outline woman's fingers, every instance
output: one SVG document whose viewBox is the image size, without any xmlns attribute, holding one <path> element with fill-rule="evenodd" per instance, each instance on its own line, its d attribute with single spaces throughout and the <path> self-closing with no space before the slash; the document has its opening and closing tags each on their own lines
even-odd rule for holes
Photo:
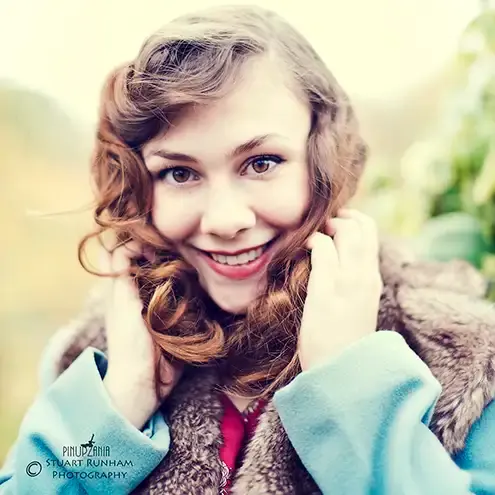
<svg viewBox="0 0 495 495">
<path fill-rule="evenodd" d="M 331 220 L 335 231 L 334 240 L 335 245 L 340 262 L 341 268 L 348 269 L 355 267 L 362 257 L 363 243 L 364 241 L 362 228 L 358 222 L 353 219 L 336 218 Z"/>
<path fill-rule="evenodd" d="M 357 262 L 375 261 L 379 251 L 378 231 L 374 220 L 370 217 L 356 210 L 346 209 L 341 209 L 337 217 L 328 219 L 325 228 L 325 232 L 333 237 L 335 245 L 341 266 L 349 268 L 355 267 Z"/>
<path fill-rule="evenodd" d="M 99 260 L 99 265 L 100 269 L 104 274 L 113 275 L 107 279 L 107 291 L 109 308 L 117 304 L 125 304 L 131 307 L 140 314 L 142 304 L 140 300 L 137 288 L 129 275 L 130 261 L 132 257 L 140 256 L 141 250 L 140 245 L 135 240 L 128 243 L 117 247 L 112 252 L 108 252 L 106 248 L 101 249 Z"/>
<path fill-rule="evenodd" d="M 377 227 L 373 219 L 362 213 L 355 210 L 342 210 L 336 228 L 337 232 L 335 237 L 336 241 L 336 245 L 342 269 L 343 279 L 348 281 L 348 285 L 359 283 L 366 287 L 377 288 L 381 291 L 382 281 L 379 264 L 379 240 Z M 357 236 L 359 231 L 359 241 Z"/>
<path fill-rule="evenodd" d="M 377 226 L 372 218 L 356 210 L 346 209 L 341 209 L 339 213 L 338 217 L 328 219 L 324 227 L 324 233 L 317 232 L 310 237 L 307 242 L 307 247 L 312 251 L 315 246 L 317 250 L 318 259 L 315 259 L 315 263 L 320 264 L 325 262 L 333 264 L 337 261 L 340 265 L 351 266 L 355 265 L 356 261 L 368 259 L 375 260 L 379 250 L 379 244 Z M 319 253 L 326 253 L 324 259 Z M 325 261 L 320 262 L 320 259 Z"/>
<path fill-rule="evenodd" d="M 376 257 L 379 251 L 379 238 L 377 226 L 374 220 L 369 216 L 357 210 L 343 209 L 339 213 L 339 217 L 346 219 L 352 219 L 360 225 L 365 243 L 363 246 L 365 255 Z"/>
<path fill-rule="evenodd" d="M 370 217 L 355 210 L 341 210 L 338 217 L 329 219 L 326 224 L 324 229 L 326 233 L 315 233 L 308 239 L 307 246 L 311 251 L 311 274 L 308 289 L 319 292 L 325 293 L 335 288 L 335 284 L 352 289 L 355 284 L 379 278 L 378 259 L 379 244 L 377 230 L 375 223 Z"/>
<path fill-rule="evenodd" d="M 112 268 L 117 272 L 125 274 L 121 272 L 128 270 L 130 263 L 131 258 L 137 257 L 143 255 L 142 246 L 136 241 L 131 241 L 116 248 L 112 256 Z"/>
<path fill-rule="evenodd" d="M 308 240 L 307 246 L 311 251 L 311 260 L 312 270 L 316 270 L 321 273 L 331 273 L 338 266 L 339 262 L 337 251 L 334 242 L 331 237 L 322 233 L 318 232 L 312 235 Z"/>
<path fill-rule="evenodd" d="M 325 229 L 326 234 L 318 233 L 311 237 L 308 246 L 311 250 L 311 268 L 298 343 L 299 357 L 302 369 L 307 369 L 335 355 L 347 346 L 376 330 L 379 300 L 381 293 L 381 282 L 378 259 L 378 241 L 374 221 L 357 212 L 345 210 L 336 218 L 330 219 Z"/>
<path fill-rule="evenodd" d="M 324 233 L 329 236 L 333 237 L 334 236 L 336 232 L 334 227 L 333 224 L 333 218 L 329 217 L 326 221 L 324 227 Z"/>
</svg>

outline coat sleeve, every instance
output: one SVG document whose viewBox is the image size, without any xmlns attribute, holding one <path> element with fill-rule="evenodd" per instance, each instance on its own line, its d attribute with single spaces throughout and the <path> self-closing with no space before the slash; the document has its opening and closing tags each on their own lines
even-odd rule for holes
<svg viewBox="0 0 495 495">
<path fill-rule="evenodd" d="M 45 351 L 40 368 L 41 389 L 22 421 L 16 442 L 11 448 L 0 472 L 0 495 L 25 495 L 35 493 L 65 494 L 128 494 L 158 465 L 168 452 L 170 443 L 169 429 L 162 414 L 158 412 L 145 424 L 142 431 L 136 428 L 113 407 L 102 381 L 107 367 L 106 354 L 89 346 L 71 365 L 71 366 L 55 380 L 49 356 Z M 83 456 L 76 448 L 93 439 L 94 445 L 92 453 Z"/>
<path fill-rule="evenodd" d="M 441 387 L 428 368 L 396 332 L 382 331 L 364 338 L 328 362 L 300 374 L 288 385 L 275 394 L 274 402 L 288 436 L 302 462 L 324 494 L 429 495 L 495 495 L 495 401 L 486 407 L 482 417 L 472 429 L 464 450 L 453 459 L 428 427 Z"/>
</svg>

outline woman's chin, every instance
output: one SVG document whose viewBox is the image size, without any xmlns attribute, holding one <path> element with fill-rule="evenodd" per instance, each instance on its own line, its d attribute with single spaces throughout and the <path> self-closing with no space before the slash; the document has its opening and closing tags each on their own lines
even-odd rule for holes
<svg viewBox="0 0 495 495">
<path fill-rule="evenodd" d="M 254 283 L 251 286 L 247 285 L 226 287 L 210 286 L 207 290 L 209 296 L 219 308 L 226 312 L 237 315 L 241 315 L 246 313 L 248 308 L 256 299 L 260 293 L 259 289 Z"/>
<path fill-rule="evenodd" d="M 249 305 L 253 301 L 240 301 L 235 299 L 231 300 L 232 299 L 227 300 L 222 297 L 215 297 L 210 294 L 210 296 L 219 308 L 228 313 L 236 315 L 240 315 L 245 314 Z"/>
<path fill-rule="evenodd" d="M 232 280 L 213 274 L 208 270 L 199 270 L 199 281 L 203 289 L 208 295 L 211 300 L 222 310 L 228 313 L 239 315 L 245 314 L 249 306 L 258 298 L 266 284 L 266 273 L 248 279 L 240 280 Z"/>
</svg>

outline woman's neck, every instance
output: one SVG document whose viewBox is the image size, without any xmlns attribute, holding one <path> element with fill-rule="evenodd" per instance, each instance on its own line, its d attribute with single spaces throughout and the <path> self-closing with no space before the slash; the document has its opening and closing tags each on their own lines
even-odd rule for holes
<svg viewBox="0 0 495 495">
<path fill-rule="evenodd" d="M 248 398 L 244 398 L 232 395 L 228 393 L 226 393 L 227 396 L 238 410 L 242 413 L 253 401 L 253 399 Z"/>
</svg>

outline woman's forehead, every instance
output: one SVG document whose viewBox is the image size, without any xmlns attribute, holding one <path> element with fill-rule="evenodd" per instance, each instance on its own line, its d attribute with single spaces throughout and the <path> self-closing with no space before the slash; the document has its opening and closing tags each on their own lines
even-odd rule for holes
<svg viewBox="0 0 495 495">
<path fill-rule="evenodd" d="M 257 136 L 276 135 L 283 139 L 299 141 L 301 135 L 307 136 L 310 124 L 311 113 L 309 105 L 305 105 L 288 86 L 279 71 L 267 64 L 253 64 L 243 75 L 232 91 L 222 98 L 203 105 L 193 105 L 178 116 L 167 131 L 150 142 L 147 147 L 153 149 L 162 146 L 186 153 L 197 146 L 203 146 L 213 141 L 217 146 L 221 143 L 223 148 L 232 148 Z"/>
</svg>

